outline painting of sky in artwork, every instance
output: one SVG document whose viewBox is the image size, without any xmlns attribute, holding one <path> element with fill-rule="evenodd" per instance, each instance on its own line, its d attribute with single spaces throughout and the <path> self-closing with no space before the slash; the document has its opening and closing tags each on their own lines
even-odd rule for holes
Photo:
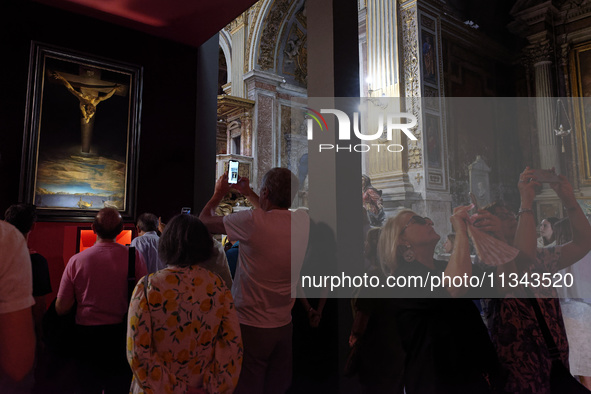
<svg viewBox="0 0 591 394">
<path fill-rule="evenodd" d="M 126 169 L 125 161 L 93 154 L 86 154 L 74 151 L 55 153 L 39 160 L 35 193 L 35 204 L 40 207 L 55 208 L 69 208 L 100 209 L 107 206 L 124 209 L 123 203 L 125 191 Z"/>
</svg>

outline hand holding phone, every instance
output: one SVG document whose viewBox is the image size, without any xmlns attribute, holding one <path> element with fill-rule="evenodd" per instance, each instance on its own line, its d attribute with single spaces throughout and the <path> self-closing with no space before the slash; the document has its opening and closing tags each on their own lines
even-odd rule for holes
<svg viewBox="0 0 591 394">
<path fill-rule="evenodd" d="M 559 177 L 554 171 L 554 170 L 535 169 L 533 174 L 534 176 L 534 180 L 541 183 L 555 183 L 560 182 L 560 178 Z"/>
<path fill-rule="evenodd" d="M 469 192 L 469 196 L 471 200 L 471 202 L 474 206 L 474 210 L 476 213 L 479 209 L 478 202 L 476 197 L 473 192 Z"/>
<path fill-rule="evenodd" d="M 238 181 L 238 176 L 239 162 L 235 160 L 229 160 L 228 171 L 228 183 L 231 184 L 236 184 Z"/>
</svg>

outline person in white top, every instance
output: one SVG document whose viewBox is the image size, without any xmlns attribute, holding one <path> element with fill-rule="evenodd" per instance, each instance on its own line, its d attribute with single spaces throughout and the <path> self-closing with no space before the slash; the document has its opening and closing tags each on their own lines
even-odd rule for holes
<svg viewBox="0 0 591 394">
<path fill-rule="evenodd" d="M 35 337 L 33 319 L 31 307 L 34 303 L 32 292 L 32 272 L 29 254 L 24 236 L 13 225 L 0 220 L 0 377 L 0 392 L 9 392 L 15 383 L 22 380 L 32 368 L 34 359 L 35 345 Z"/>
<path fill-rule="evenodd" d="M 231 186 L 249 199 L 255 209 L 236 213 L 223 217 L 215 215 L 215 209 L 230 189 L 227 174 L 222 175 L 216 183 L 215 192 L 200 214 L 200 218 L 212 233 L 227 234 L 230 239 L 240 242 L 238 263 L 232 291 L 243 337 L 244 357 L 241 373 L 235 393 L 260 393 L 264 392 L 285 393 L 291 384 L 292 354 L 292 335 L 291 310 L 295 301 L 296 288 L 308 242 L 309 228 L 309 217 L 304 210 L 289 211 L 291 203 L 298 189 L 298 178 L 286 168 L 273 168 L 265 174 L 259 196 L 251 189 L 247 178 L 239 178 L 238 183 Z"/>
</svg>

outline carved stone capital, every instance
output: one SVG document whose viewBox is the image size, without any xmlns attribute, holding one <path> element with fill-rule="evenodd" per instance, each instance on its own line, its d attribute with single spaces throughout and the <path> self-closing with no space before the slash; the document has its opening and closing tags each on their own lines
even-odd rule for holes
<svg viewBox="0 0 591 394">
<path fill-rule="evenodd" d="M 534 66 L 547 63 L 552 62 L 553 48 L 550 41 L 546 39 L 539 42 L 540 43 L 533 44 L 529 46 L 524 49 L 524 57 L 522 61 L 529 65 L 533 65 Z"/>
</svg>

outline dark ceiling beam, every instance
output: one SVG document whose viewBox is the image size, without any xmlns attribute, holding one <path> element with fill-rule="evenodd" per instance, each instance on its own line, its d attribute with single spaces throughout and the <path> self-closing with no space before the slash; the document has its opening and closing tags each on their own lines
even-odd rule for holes
<svg viewBox="0 0 591 394">
<path fill-rule="evenodd" d="M 213 1 L 207 0 L 185 1 L 153 0 L 140 2 L 127 0 L 114 0 L 110 1 L 94 0 L 36 0 L 37 2 L 78 14 L 84 15 L 101 20 L 188 45 L 198 47 L 253 5 L 257 0 L 221 0 Z"/>
</svg>

